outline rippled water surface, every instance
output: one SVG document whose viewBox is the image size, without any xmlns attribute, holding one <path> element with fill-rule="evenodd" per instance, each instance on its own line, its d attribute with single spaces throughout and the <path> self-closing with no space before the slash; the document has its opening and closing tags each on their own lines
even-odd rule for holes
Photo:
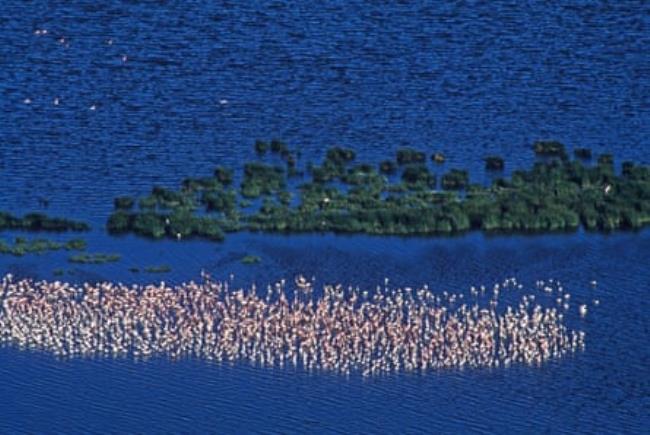
<svg viewBox="0 0 650 435">
<path fill-rule="evenodd" d="M 447 154 L 445 167 L 468 167 L 476 181 L 486 180 L 482 159 L 487 154 L 504 155 L 508 170 L 533 163 L 530 143 L 539 138 L 557 138 L 570 146 L 613 152 L 618 159 L 650 164 L 650 3 L 641 1 L 565 2 L 560 7 L 541 2 L 319 2 L 152 2 L 30 1 L 4 0 L 0 14 L 0 209 L 22 212 L 41 210 L 39 198 L 50 200 L 45 212 L 85 219 L 95 227 L 87 236 L 90 251 L 121 252 L 121 262 L 97 266 L 72 266 L 63 252 L 21 257 L 0 256 L 0 272 L 52 279 L 54 269 L 63 268 L 68 280 L 177 281 L 197 278 L 201 269 L 240 285 L 264 284 L 302 272 L 322 283 L 340 282 L 372 289 L 389 276 L 393 285 L 429 285 L 434 291 L 461 290 L 514 276 L 531 286 L 536 279 L 559 278 L 577 301 L 601 300 L 578 325 L 588 333 L 585 353 L 541 367 L 392 375 L 367 379 L 289 369 L 218 365 L 202 361 L 58 360 L 48 355 L 11 348 L 0 348 L 0 432 L 218 432 L 544 432 L 643 432 L 650 422 L 650 355 L 649 344 L 650 231 L 635 233 L 492 237 L 475 234 L 442 239 L 317 235 L 284 236 L 253 234 L 230 235 L 224 243 L 148 241 L 132 237 L 108 238 L 102 228 L 116 194 L 145 194 L 154 183 L 174 187 L 186 176 L 210 174 L 217 163 L 237 167 L 253 157 L 252 144 L 256 138 L 280 137 L 302 152 L 300 164 L 320 159 L 330 144 L 354 148 L 362 160 L 377 162 L 404 145 Z M 127 268 L 169 263 L 173 272 L 158 276 L 130 273 Z M 250 252 L 263 258 L 259 265 L 243 266 L 239 259 Z M 18 234 L 4 231 L 0 237 L 13 238 Z"/>
</svg>

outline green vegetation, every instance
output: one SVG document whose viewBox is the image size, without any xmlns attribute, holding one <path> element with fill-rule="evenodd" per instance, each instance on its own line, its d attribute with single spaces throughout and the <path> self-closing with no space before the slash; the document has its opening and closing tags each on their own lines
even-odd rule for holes
<svg viewBox="0 0 650 435">
<path fill-rule="evenodd" d="M 564 145 L 555 141 L 536 142 L 532 149 L 541 158 L 531 169 L 513 171 L 510 179 L 498 178 L 489 186 L 472 184 L 468 171 L 455 168 L 438 175 L 422 153 L 408 148 L 399 149 L 395 160 L 385 160 L 377 165 L 356 162 L 356 154 L 351 150 L 338 147 L 329 149 L 320 165 L 308 165 L 311 179 L 304 179 L 289 190 L 289 174 L 284 168 L 260 162 L 246 163 L 240 186 L 231 186 L 232 172 L 224 169 L 210 177 L 184 180 L 179 190 L 156 188 L 146 197 L 133 202 L 139 206 L 129 210 L 117 206 L 107 223 L 110 233 L 133 233 L 149 237 L 182 239 L 198 237 L 222 240 L 225 233 L 245 230 L 289 233 L 320 232 L 414 235 L 453 234 L 470 230 L 482 230 L 488 232 L 541 232 L 574 230 L 581 225 L 590 230 L 637 229 L 650 224 L 650 167 L 623 162 L 621 175 L 616 173 L 612 155 L 600 155 L 594 165 L 582 161 L 585 154 L 574 160 L 569 159 Z M 491 156 L 485 160 L 488 170 L 503 170 L 503 158 Z M 286 145 L 271 142 L 267 149 L 274 153 L 287 150 Z M 256 210 L 248 211 L 254 203 Z"/>
<path fill-rule="evenodd" d="M 242 263 L 247 265 L 256 264 L 261 262 L 261 258 L 259 256 L 253 255 L 245 255 L 241 260 Z"/>
<path fill-rule="evenodd" d="M 415 150 L 410 148 L 401 148 L 398 149 L 396 158 L 399 165 L 403 165 L 415 163 L 425 163 L 425 153 L 420 151 Z"/>
<path fill-rule="evenodd" d="M 118 254 L 114 254 L 96 253 L 92 254 L 88 253 L 82 253 L 84 254 L 79 254 L 69 257 L 68 261 L 72 263 L 89 264 L 101 264 L 120 261 L 121 256 Z"/>
<path fill-rule="evenodd" d="M 265 195 L 270 195 L 285 188 L 286 184 L 283 168 L 255 162 L 245 164 L 244 169 L 244 178 L 241 187 L 241 195 L 246 198 L 256 198 Z"/>
<path fill-rule="evenodd" d="M 230 169 L 221 167 L 217 167 L 214 172 L 214 179 L 218 182 L 224 187 L 232 184 L 233 178 L 233 171 Z"/>
<path fill-rule="evenodd" d="M 17 217 L 5 212 L 0 212 L 0 230 L 46 231 L 56 232 L 73 231 L 86 231 L 91 228 L 85 223 L 61 218 L 53 218 L 41 213 L 29 213 L 22 217 Z"/>
<path fill-rule="evenodd" d="M 435 189 L 437 180 L 435 174 L 430 173 L 427 167 L 423 164 L 416 165 L 410 165 L 405 168 L 402 174 L 402 181 L 410 187 Z"/>
<path fill-rule="evenodd" d="M 261 140 L 257 140 L 255 143 L 255 148 L 256 152 L 260 155 L 263 155 L 268 151 L 269 147 L 268 143 Z"/>
<path fill-rule="evenodd" d="M 345 165 L 345 164 L 353 161 L 356 157 L 356 153 L 350 149 L 346 149 L 338 147 L 335 147 L 328 150 L 326 156 L 326 160 L 336 165 Z"/>
<path fill-rule="evenodd" d="M 563 159 L 567 158 L 565 147 L 563 144 L 557 141 L 538 141 L 533 144 L 533 148 L 535 153 L 540 156 L 554 157 L 558 157 Z"/>
<path fill-rule="evenodd" d="M 87 245 L 86 241 L 82 239 L 72 239 L 68 241 L 63 245 L 63 249 L 70 250 L 79 250 L 81 251 L 86 249 Z"/>
<path fill-rule="evenodd" d="M 56 269 L 53 271 L 53 275 L 56 276 L 63 276 L 65 273 L 66 272 L 62 269 Z"/>
<path fill-rule="evenodd" d="M 44 239 L 34 239 L 30 240 L 20 237 L 16 237 L 13 245 L 8 244 L 3 241 L 0 241 L 0 254 L 7 254 L 17 256 L 22 256 L 28 254 L 41 254 L 50 251 L 55 251 L 63 249 L 70 251 L 71 250 L 84 250 L 86 247 L 86 242 L 81 239 L 73 239 L 64 243 L 51 241 Z"/>
<path fill-rule="evenodd" d="M 469 183 L 469 175 L 466 170 L 452 169 L 447 173 L 442 176 L 442 185 L 444 189 L 461 189 L 466 187 Z"/>
<path fill-rule="evenodd" d="M 394 174 L 397 170 L 397 166 L 394 161 L 389 160 L 385 160 L 380 163 L 379 168 L 380 172 L 384 174 L 389 175 Z"/>
<path fill-rule="evenodd" d="M 148 273 L 167 273 L 171 271 L 172 270 L 170 266 L 166 265 L 162 265 L 158 266 L 153 266 L 145 267 L 144 271 Z"/>
</svg>

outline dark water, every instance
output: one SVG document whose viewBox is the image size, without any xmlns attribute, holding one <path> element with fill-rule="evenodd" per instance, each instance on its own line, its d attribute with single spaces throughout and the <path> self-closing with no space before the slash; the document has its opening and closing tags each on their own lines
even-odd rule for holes
<svg viewBox="0 0 650 435">
<path fill-rule="evenodd" d="M 280 137 L 303 152 L 301 164 L 322 158 L 325 147 L 336 144 L 354 148 L 362 160 L 379 161 L 401 146 L 446 153 L 449 167 L 470 167 L 475 180 L 486 180 L 482 159 L 487 154 L 504 155 L 509 169 L 532 163 L 531 141 L 553 137 L 573 146 L 614 153 L 619 159 L 650 163 L 650 4 L 644 1 L 547 3 L 537 2 L 320 2 L 275 2 L 243 5 L 238 2 L 77 2 L 4 0 L 0 12 L 0 208 L 19 212 L 39 210 L 39 198 L 49 199 L 48 213 L 79 217 L 95 224 L 88 238 L 91 251 L 120 252 L 124 258 L 115 265 L 71 266 L 65 253 L 0 258 L 0 271 L 51 279 L 53 269 L 65 268 L 67 280 L 176 281 L 197 278 L 201 269 L 243 285 L 254 281 L 261 285 L 299 273 L 316 276 L 319 283 L 336 282 L 373 288 L 388 276 L 395 285 L 429 284 L 433 290 L 461 290 L 514 276 L 528 284 L 547 278 L 561 279 L 576 301 L 602 300 L 578 326 L 587 332 L 586 352 L 543 367 L 398 375 L 367 379 L 299 371 L 210 364 L 202 361 L 59 360 L 44 354 L 0 348 L 0 432 L 304 432 L 643 432 L 650 422 L 650 356 L 649 343 L 650 231 L 607 235 L 585 234 L 487 238 L 477 233 L 453 239 L 411 239 L 317 235 L 290 237 L 242 234 L 229 237 L 224 244 L 151 242 L 131 237 L 110 239 L 101 230 L 116 194 L 144 194 L 155 183 L 174 187 L 185 176 L 209 174 L 217 163 L 236 167 L 251 158 L 254 139 Z M 170 263 L 173 272 L 158 276 L 130 273 L 128 267 Z M 238 260 L 248 252 L 262 256 L 262 264 L 250 267 Z"/>
</svg>

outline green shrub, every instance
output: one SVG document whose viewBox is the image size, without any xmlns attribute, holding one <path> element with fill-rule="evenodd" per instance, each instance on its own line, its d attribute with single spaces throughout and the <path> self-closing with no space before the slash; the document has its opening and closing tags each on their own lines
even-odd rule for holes
<svg viewBox="0 0 650 435">
<path fill-rule="evenodd" d="M 113 234 L 126 233 L 132 229 L 131 224 L 132 220 L 132 216 L 128 213 L 124 211 L 120 210 L 115 212 L 110 215 L 107 224 L 107 229 L 109 233 Z"/>
<path fill-rule="evenodd" d="M 339 147 L 333 147 L 328 150 L 326 155 L 326 159 L 330 162 L 336 165 L 343 165 L 352 161 L 356 158 L 356 153 L 352 150 Z"/>
<path fill-rule="evenodd" d="M 539 141 L 534 143 L 533 146 L 534 152 L 538 155 L 542 156 L 557 157 L 564 159 L 567 157 L 565 146 L 560 142 L 550 140 L 552 141 Z"/>
<path fill-rule="evenodd" d="M 219 166 L 214 171 L 214 176 L 223 186 L 227 186 L 231 184 L 233 180 L 233 170 L 229 169 Z"/>
<path fill-rule="evenodd" d="M 407 184 L 411 186 L 417 185 L 423 188 L 435 188 L 436 184 L 436 178 L 435 174 L 430 173 L 425 165 L 421 164 L 422 165 L 410 165 L 405 167 L 402 176 L 402 180 Z"/>
<path fill-rule="evenodd" d="M 135 214 L 131 227 L 134 232 L 141 235 L 154 238 L 160 238 L 164 237 L 166 232 L 165 225 L 165 216 L 150 212 Z"/>
<path fill-rule="evenodd" d="M 269 147 L 268 143 L 261 140 L 257 140 L 255 143 L 255 149 L 258 154 L 262 155 L 266 153 L 268 151 Z"/>
<path fill-rule="evenodd" d="M 241 192 L 244 197 L 249 198 L 255 198 L 261 195 L 269 195 L 280 190 L 283 190 L 286 186 L 284 171 L 281 167 L 272 166 L 261 163 L 254 162 L 245 164 L 244 169 L 244 178 L 241 185 Z"/>
<path fill-rule="evenodd" d="M 396 164 L 392 161 L 388 160 L 383 160 L 379 165 L 379 169 L 381 173 L 388 175 L 394 174 L 397 170 L 397 168 Z"/>
<path fill-rule="evenodd" d="M 598 165 L 607 166 L 613 165 L 614 161 L 613 156 L 610 154 L 602 154 L 598 156 Z"/>
<path fill-rule="evenodd" d="M 469 175 L 466 170 L 452 169 L 447 173 L 442 176 L 442 187 L 445 189 L 461 189 L 469 184 Z"/>
<path fill-rule="evenodd" d="M 424 153 L 411 148 L 401 148 L 397 150 L 396 159 L 399 165 L 403 165 L 417 163 L 424 163 L 426 157 Z"/>
</svg>

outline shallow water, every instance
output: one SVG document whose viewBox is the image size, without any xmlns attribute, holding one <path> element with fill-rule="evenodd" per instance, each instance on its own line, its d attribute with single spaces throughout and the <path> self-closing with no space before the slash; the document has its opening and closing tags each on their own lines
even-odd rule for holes
<svg viewBox="0 0 650 435">
<path fill-rule="evenodd" d="M 339 282 L 373 289 L 388 277 L 393 285 L 428 285 L 435 291 L 467 290 L 471 285 L 491 284 L 513 275 L 531 287 L 536 279 L 560 278 L 576 302 L 601 299 L 579 325 L 587 332 L 586 352 L 542 367 L 391 375 L 368 379 L 282 369 L 220 365 L 200 361 L 60 360 L 45 354 L 0 348 L 0 432 L 87 432 L 162 432 L 453 432 L 466 431 L 641 432 L 648 425 L 650 405 L 649 303 L 643 295 L 650 284 L 650 231 L 635 233 L 489 237 L 476 233 L 441 239 L 319 235 L 282 236 L 244 233 L 228 236 L 224 243 L 148 241 L 133 237 L 109 238 L 101 230 L 116 194 L 143 194 L 155 183 L 176 187 L 185 176 L 209 174 L 217 163 L 236 167 L 251 158 L 254 139 L 279 137 L 302 150 L 302 163 L 322 158 L 325 147 L 336 144 L 354 148 L 362 160 L 379 161 L 404 145 L 447 154 L 446 167 L 469 167 L 476 181 L 487 179 L 481 158 L 488 154 L 505 155 L 508 170 L 532 163 L 531 141 L 554 137 L 572 146 L 611 152 L 619 159 L 650 163 L 650 61 L 646 53 L 650 7 L 646 2 L 586 2 L 563 6 L 499 2 L 429 6 L 425 2 L 393 5 L 353 2 L 327 2 L 316 8 L 290 2 L 250 5 L 179 2 L 155 3 L 115 2 L 108 6 L 87 2 L 38 1 L 27 3 L 7 0 L 0 9 L 0 208 L 20 212 L 38 210 L 41 196 L 50 200 L 47 213 L 80 217 L 96 226 L 86 237 L 91 252 L 121 252 L 122 261 L 102 266 L 70 265 L 64 252 L 21 257 L 0 256 L 0 271 L 51 279 L 56 268 L 66 269 L 65 279 L 76 281 L 108 279 L 129 282 L 197 280 L 202 269 L 238 285 L 262 285 L 301 273 L 323 283 Z M 171 264 L 170 274 L 133 274 L 127 268 Z M 260 265 L 244 266 L 239 260 L 249 252 L 263 257 Z M 48 36 L 35 36 L 34 30 L 48 28 Z"/>
</svg>

